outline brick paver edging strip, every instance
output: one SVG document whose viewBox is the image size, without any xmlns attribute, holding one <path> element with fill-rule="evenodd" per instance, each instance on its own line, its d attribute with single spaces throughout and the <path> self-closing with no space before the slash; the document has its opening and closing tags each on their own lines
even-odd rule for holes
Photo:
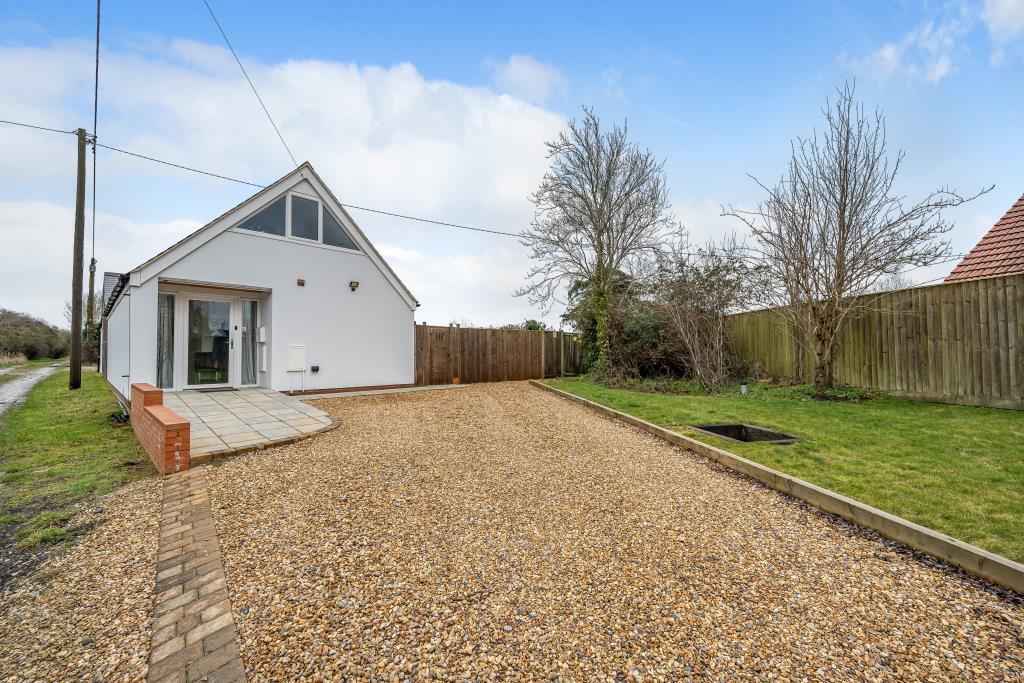
<svg viewBox="0 0 1024 683">
<path fill-rule="evenodd" d="M 621 420 L 674 444 L 688 449 L 825 511 L 877 532 L 883 536 L 905 544 L 963 569 L 979 577 L 1024 593 L 1024 565 L 831 491 L 720 449 L 535 380 L 529 380 L 535 386 L 586 406 L 602 414 Z"/>
<path fill-rule="evenodd" d="M 156 570 L 156 584 L 148 682 L 178 681 L 185 683 L 198 680 L 226 682 L 245 681 L 245 674 L 239 649 L 219 546 L 207 489 L 206 466 L 202 466 L 165 477 L 163 484 L 163 501 L 159 530 L 160 536 Z"/>
</svg>

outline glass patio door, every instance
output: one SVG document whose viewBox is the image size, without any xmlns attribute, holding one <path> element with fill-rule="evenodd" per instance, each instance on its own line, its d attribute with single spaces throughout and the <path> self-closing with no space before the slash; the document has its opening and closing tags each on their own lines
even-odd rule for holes
<svg viewBox="0 0 1024 683">
<path fill-rule="evenodd" d="M 190 386 L 228 386 L 231 381 L 232 342 L 231 337 L 231 300 L 189 299 L 188 304 L 187 324 L 188 328 L 186 358 L 187 356 L 187 371 L 186 384 Z"/>
</svg>

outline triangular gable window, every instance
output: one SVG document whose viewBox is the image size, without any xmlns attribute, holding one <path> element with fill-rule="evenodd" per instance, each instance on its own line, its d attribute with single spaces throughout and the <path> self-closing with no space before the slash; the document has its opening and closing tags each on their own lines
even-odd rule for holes
<svg viewBox="0 0 1024 683">
<path fill-rule="evenodd" d="M 320 241 L 325 245 L 356 251 L 360 249 L 347 231 L 328 209 L 323 202 L 292 193 L 288 193 L 242 221 L 237 228 L 283 237 L 300 238 L 313 241 Z M 286 218 L 290 205 L 290 225 Z"/>
<path fill-rule="evenodd" d="M 238 227 L 244 229 L 281 236 L 285 236 L 286 226 L 286 197 L 282 196 L 265 208 L 243 221 Z"/>
<path fill-rule="evenodd" d="M 352 239 L 340 224 L 327 209 L 325 205 L 323 208 L 323 243 L 332 246 L 340 247 L 353 250 L 358 250 L 358 248 Z"/>
</svg>

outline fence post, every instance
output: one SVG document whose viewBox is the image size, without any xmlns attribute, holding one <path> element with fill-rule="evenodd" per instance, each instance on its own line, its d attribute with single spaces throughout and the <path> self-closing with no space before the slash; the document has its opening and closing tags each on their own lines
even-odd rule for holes
<svg viewBox="0 0 1024 683">
<path fill-rule="evenodd" d="M 560 372 L 560 377 L 565 378 L 565 351 L 566 353 L 565 345 L 564 332 L 559 329 L 558 336 L 559 354 Z"/>
<path fill-rule="evenodd" d="M 492 343 L 493 329 L 488 327 L 486 337 L 487 379 L 488 382 L 493 381 L 493 377 L 492 368 L 494 359 L 493 358 Z"/>
<path fill-rule="evenodd" d="M 430 384 L 431 378 L 431 363 L 429 343 L 429 332 L 426 321 L 422 322 L 423 330 L 422 334 L 423 338 L 422 344 L 423 366 L 423 385 L 426 386 Z"/>
<path fill-rule="evenodd" d="M 540 330 L 541 344 L 541 354 L 540 352 L 541 364 L 540 379 L 544 379 L 546 376 L 546 365 L 545 361 L 546 343 L 546 333 L 543 329 Z"/>
<path fill-rule="evenodd" d="M 418 385 L 421 384 L 422 374 L 421 345 L 422 347 L 420 336 L 419 325 L 414 322 L 413 326 L 414 336 L 414 383 Z"/>
<path fill-rule="evenodd" d="M 456 363 L 457 361 L 456 370 L 456 383 L 462 383 L 462 337 L 460 324 L 455 324 Z"/>
</svg>

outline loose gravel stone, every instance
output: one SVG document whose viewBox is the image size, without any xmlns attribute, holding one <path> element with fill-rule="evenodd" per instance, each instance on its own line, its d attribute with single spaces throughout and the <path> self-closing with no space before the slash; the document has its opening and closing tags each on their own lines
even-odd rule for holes
<svg viewBox="0 0 1024 683">
<path fill-rule="evenodd" d="M 316 405 L 343 421 L 339 429 L 296 444 L 229 460 L 209 471 L 211 497 L 246 671 L 252 680 L 418 679 L 469 680 L 545 679 L 554 680 L 806 679 L 819 680 L 1015 680 L 1024 669 L 1024 611 L 1019 597 L 983 583 L 631 428 L 521 382 L 442 391 L 317 401 Z"/>
<path fill-rule="evenodd" d="M 0 681 L 134 681 L 145 680 L 150 642 L 155 563 L 158 540 L 157 512 L 161 499 L 160 481 L 155 477 L 135 482 L 99 499 L 102 507 L 82 511 L 71 523 L 93 526 L 68 548 L 55 551 L 34 573 L 5 587 L 0 597 Z"/>
</svg>

